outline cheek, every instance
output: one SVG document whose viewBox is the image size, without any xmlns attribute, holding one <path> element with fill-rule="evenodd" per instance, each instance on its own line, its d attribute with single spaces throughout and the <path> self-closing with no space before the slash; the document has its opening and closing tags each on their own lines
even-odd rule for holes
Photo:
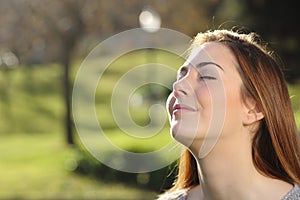
<svg viewBox="0 0 300 200">
<path fill-rule="evenodd" d="M 197 88 L 196 92 L 196 97 L 199 109 L 202 110 L 209 110 L 211 108 L 212 104 L 212 99 L 211 97 L 212 93 L 211 89 L 207 86 L 203 84 Z"/>
<path fill-rule="evenodd" d="M 202 126 L 199 131 L 202 133 L 198 135 L 205 135 L 206 137 L 213 138 L 218 138 L 222 131 L 224 125 L 227 108 L 226 104 L 227 100 L 226 93 L 225 89 L 222 84 L 218 82 L 214 82 L 214 83 L 209 85 L 204 89 L 202 91 L 202 95 L 201 93 L 198 95 L 202 96 L 201 101 L 199 101 L 202 105 L 202 109 L 200 113 L 201 115 L 201 124 Z"/>
<path fill-rule="evenodd" d="M 214 120 L 214 118 L 219 114 L 215 114 L 214 111 L 218 111 L 220 106 L 219 107 L 220 104 L 214 100 L 219 100 L 219 98 L 214 98 L 218 92 L 216 88 L 211 88 L 208 86 L 204 85 L 200 87 L 199 87 L 196 93 L 197 95 L 198 108 L 199 108 L 198 116 L 193 120 L 198 123 L 197 124 L 196 138 L 199 139 L 204 139 L 208 134 L 210 129 L 216 125 L 214 123 L 220 121 L 218 120 Z"/>
<path fill-rule="evenodd" d="M 239 128 L 243 127 L 242 126 L 242 102 L 240 92 L 241 91 L 237 88 L 230 90 L 227 93 L 226 111 L 224 129 L 224 135 L 228 135 L 229 133 L 238 132 L 239 132 Z"/>
</svg>

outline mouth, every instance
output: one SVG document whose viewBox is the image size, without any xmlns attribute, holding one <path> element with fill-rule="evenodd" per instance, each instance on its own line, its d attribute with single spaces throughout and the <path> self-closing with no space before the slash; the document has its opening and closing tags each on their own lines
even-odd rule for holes
<svg viewBox="0 0 300 200">
<path fill-rule="evenodd" d="M 172 112 L 173 110 L 173 114 L 175 114 L 179 112 L 195 112 L 198 110 L 196 109 L 186 105 L 180 104 L 175 104 L 173 107 Z"/>
</svg>

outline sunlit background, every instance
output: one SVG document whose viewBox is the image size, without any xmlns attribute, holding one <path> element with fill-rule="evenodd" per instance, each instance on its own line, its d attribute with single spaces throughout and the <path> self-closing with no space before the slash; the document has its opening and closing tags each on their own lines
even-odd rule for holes
<svg viewBox="0 0 300 200">
<path fill-rule="evenodd" d="M 176 30 L 193 38 L 198 32 L 216 28 L 231 28 L 235 26 L 239 29 L 257 32 L 280 57 L 286 68 L 285 72 L 289 87 L 298 130 L 300 129 L 300 31 L 298 19 L 300 18 L 295 1 L 263 0 L 242 1 L 238 0 L 132 0 L 128 1 L 117 0 L 0 0 L 0 7 L 0 176 L 0 199 L 149 199 L 153 199 L 160 193 L 171 185 L 174 178 L 173 164 L 157 171 L 139 174 L 120 172 L 105 166 L 94 158 L 83 146 L 76 131 L 72 117 L 72 90 L 77 71 L 82 61 L 93 48 L 102 41 L 120 32 L 134 28 L 141 28 L 149 32 L 156 32 L 160 27 Z M 160 148 L 170 141 L 167 122 L 158 136 L 143 141 L 130 137 L 119 130 L 109 110 L 111 90 L 117 79 L 133 66 L 154 62 L 163 63 L 176 69 L 185 61 L 163 51 L 145 49 L 124 55 L 114 62 L 101 80 L 107 89 L 96 92 L 95 100 L 96 104 L 97 116 L 108 137 L 117 146 L 125 150 L 135 152 L 149 152 Z M 142 127 L 149 123 L 149 108 L 153 102 L 164 103 L 170 90 L 155 86 L 145 86 L 136 91 L 131 103 L 130 111 L 133 121 Z M 109 59 L 111 55 L 105 54 L 100 59 Z M 170 85 L 175 77 L 170 77 Z"/>
</svg>

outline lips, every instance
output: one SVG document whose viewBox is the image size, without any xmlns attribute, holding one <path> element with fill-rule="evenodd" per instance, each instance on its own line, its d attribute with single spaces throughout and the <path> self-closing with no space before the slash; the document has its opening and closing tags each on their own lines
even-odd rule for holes
<svg viewBox="0 0 300 200">
<path fill-rule="evenodd" d="M 197 111 L 196 109 L 186 105 L 180 104 L 175 104 L 173 107 L 173 114 L 177 112 L 193 112 Z"/>
</svg>

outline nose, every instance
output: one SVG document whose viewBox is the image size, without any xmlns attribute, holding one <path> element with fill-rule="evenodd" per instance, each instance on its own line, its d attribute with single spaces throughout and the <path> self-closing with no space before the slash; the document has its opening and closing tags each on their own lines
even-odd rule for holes
<svg viewBox="0 0 300 200">
<path fill-rule="evenodd" d="M 186 76 L 185 76 L 173 83 L 173 95 L 177 98 L 181 96 L 189 96 L 191 92 L 192 88 L 192 85 L 190 81 L 189 82 L 189 78 L 187 74 Z"/>
</svg>

